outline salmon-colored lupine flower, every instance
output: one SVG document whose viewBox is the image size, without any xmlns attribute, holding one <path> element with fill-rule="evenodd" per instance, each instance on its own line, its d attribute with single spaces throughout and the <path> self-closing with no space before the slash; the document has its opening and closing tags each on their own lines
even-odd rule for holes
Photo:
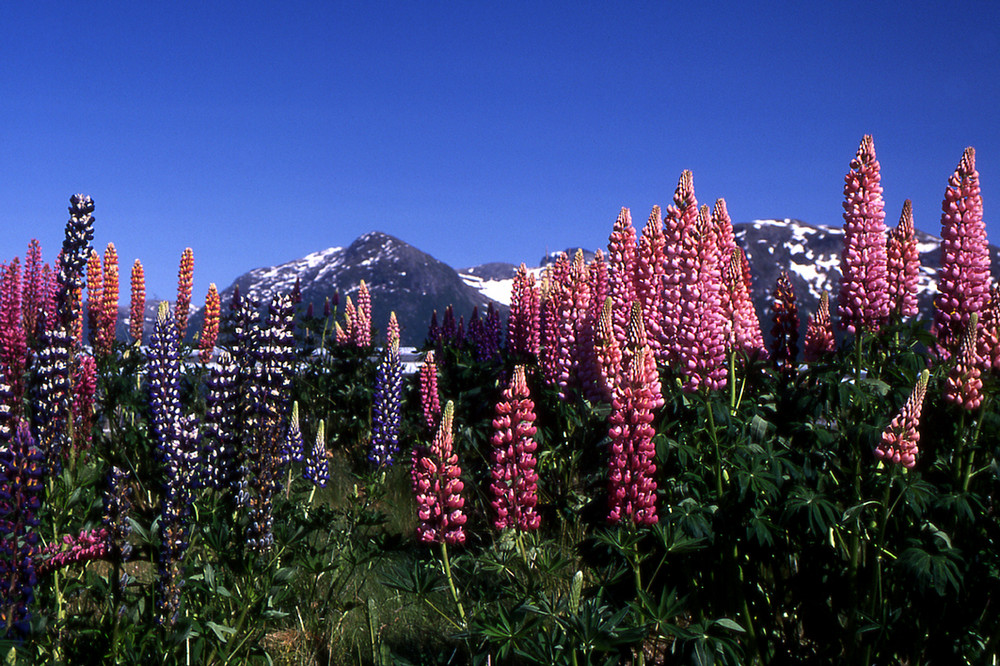
<svg viewBox="0 0 1000 666">
<path fill-rule="evenodd" d="M 183 251 L 178 272 L 178 281 L 177 298 L 175 306 L 175 319 L 179 338 L 182 342 L 186 336 L 193 286 L 193 277 L 194 263 L 193 250 L 189 247 Z"/>
<path fill-rule="evenodd" d="M 699 214 L 694 236 L 682 250 L 687 277 L 681 289 L 680 315 L 676 328 L 678 356 L 677 360 L 678 370 L 683 381 L 682 388 L 685 392 L 694 392 L 702 388 L 711 391 L 722 389 L 727 384 L 726 351 L 726 314 L 723 309 L 722 294 L 724 290 L 716 235 L 713 231 L 707 206 Z"/>
<path fill-rule="evenodd" d="M 827 292 L 822 292 L 820 302 L 817 311 L 809 317 L 804 342 L 803 356 L 805 361 L 810 363 L 818 360 L 830 354 L 836 350 L 836 343 L 829 308 L 829 297 Z"/>
<path fill-rule="evenodd" d="M 880 179 L 880 164 L 876 158 L 872 136 L 865 135 L 851 164 L 851 169 L 845 177 L 844 196 L 844 248 L 841 258 L 841 279 L 838 303 L 839 325 L 852 333 L 860 334 L 862 330 L 876 332 L 887 322 L 889 311 L 885 218 Z"/>
<path fill-rule="evenodd" d="M 372 304 L 369 290 L 364 280 L 361 279 L 357 294 L 356 315 L 356 319 L 352 324 L 352 330 L 353 342 L 355 346 L 364 348 L 372 346 L 371 331 L 371 310 Z"/>
<path fill-rule="evenodd" d="M 934 320 L 932 330 L 937 335 L 937 342 L 931 350 L 938 359 L 945 360 L 957 352 L 972 313 L 981 312 L 988 299 L 991 280 L 990 271 L 990 260 L 978 173 L 975 166 L 975 150 L 969 146 L 965 151 L 959 164 L 949 182 L 942 205 L 941 264 L 938 274 L 937 294 L 934 300 Z"/>
<path fill-rule="evenodd" d="M 141 342 L 143 336 L 145 312 L 145 300 L 146 296 L 144 270 L 140 260 L 136 259 L 132 267 L 130 278 L 131 290 L 129 320 L 129 332 L 132 340 Z"/>
<path fill-rule="evenodd" d="M 528 272 L 527 268 L 523 262 L 516 272 L 512 288 L 510 310 L 507 326 L 507 345 L 508 353 L 515 358 L 528 357 L 538 357 L 540 338 L 540 322 L 539 318 L 540 292 L 534 275 Z"/>
<path fill-rule="evenodd" d="M 419 445 L 414 448 L 412 461 L 411 476 L 418 509 L 418 536 L 424 543 L 445 542 L 451 545 L 465 543 L 464 525 L 467 519 L 463 511 L 464 503 L 462 492 L 464 488 L 457 456 L 453 450 L 453 427 L 454 405 L 449 400 L 443 411 L 437 433 L 430 447 Z"/>
<path fill-rule="evenodd" d="M 786 380 L 796 373 L 796 359 L 798 352 L 799 326 L 798 310 L 793 286 L 787 272 L 782 271 L 777 281 L 773 294 L 772 358 L 776 368 Z"/>
<path fill-rule="evenodd" d="M 946 401 L 957 405 L 968 411 L 972 411 L 978 408 L 982 401 L 982 384 L 978 353 L 979 313 L 972 312 L 953 366 L 946 379 L 943 397 Z"/>
<path fill-rule="evenodd" d="M 660 323 L 662 303 L 665 250 L 666 241 L 663 229 L 661 210 L 659 206 L 654 206 L 640 237 L 636 257 L 634 277 L 636 299 L 642 306 L 643 318 L 648 334 L 647 342 L 654 354 L 657 354 L 661 343 L 662 332 Z"/>
<path fill-rule="evenodd" d="M 101 258 L 97 251 L 92 249 L 87 262 L 87 299 L 86 304 L 88 335 L 88 342 L 96 349 L 102 345 L 102 338 L 104 330 L 101 324 L 103 315 L 103 271 L 101 263 Z"/>
<path fill-rule="evenodd" d="M 665 250 L 661 324 L 662 334 L 659 360 L 666 365 L 679 364 L 681 357 L 681 333 L 679 332 L 685 301 L 683 292 L 685 285 L 696 279 L 692 272 L 697 253 L 696 229 L 699 215 L 698 203 L 694 190 L 692 172 L 684 170 L 681 175 L 673 197 L 673 204 L 668 206 L 664 220 L 666 245 Z M 696 302 L 687 301 L 692 308 Z"/>
<path fill-rule="evenodd" d="M 653 439 L 655 432 L 652 426 L 656 386 L 649 384 L 646 359 L 651 353 L 647 346 L 641 346 L 631 358 L 616 388 L 609 420 L 610 455 L 609 460 L 609 508 L 608 521 L 614 524 L 627 519 L 639 525 L 652 525 L 658 521 L 655 503 L 656 483 L 653 478 L 656 469 Z"/>
<path fill-rule="evenodd" d="M 423 364 L 420 369 L 419 376 L 421 405 L 425 423 L 429 433 L 434 433 L 438 425 L 441 412 L 440 398 L 438 389 L 437 368 L 434 350 L 429 350 L 426 354 Z"/>
<path fill-rule="evenodd" d="M 495 416 L 493 420 L 491 484 L 492 505 L 496 514 L 494 525 L 499 530 L 510 527 L 525 531 L 539 529 L 540 517 L 536 510 L 538 475 L 535 470 L 536 463 L 535 450 L 537 445 L 533 437 L 536 432 L 534 406 L 527 384 L 524 365 L 517 365 L 508 387 L 503 392 L 501 400 L 495 407 Z"/>
<path fill-rule="evenodd" d="M 907 401 L 882 434 L 881 439 L 874 452 L 875 456 L 889 462 L 899 464 L 911 469 L 915 463 L 920 435 L 918 431 L 922 407 L 924 400 L 929 377 L 929 371 L 925 369 L 921 374 Z"/>
<path fill-rule="evenodd" d="M 613 323 L 615 335 L 620 344 L 624 344 L 627 332 L 627 327 L 632 305 L 636 298 L 635 277 L 637 255 L 636 234 L 629 209 L 623 206 L 614 224 L 608 243 L 608 294 L 613 300 Z"/>
<path fill-rule="evenodd" d="M 912 317 L 918 313 L 917 293 L 920 262 L 915 234 L 911 200 L 907 199 L 904 204 L 898 225 L 889 232 L 887 243 L 887 271 L 891 314 L 895 317 Z"/>
<path fill-rule="evenodd" d="M 100 325 L 102 330 L 100 335 L 101 345 L 97 351 L 104 354 L 109 354 L 116 337 L 118 314 L 120 283 L 119 268 L 119 261 L 116 249 L 113 243 L 109 243 L 106 248 L 103 259 L 103 277 L 102 310 Z"/>
<path fill-rule="evenodd" d="M 763 339 L 758 316 L 751 298 L 749 265 L 741 248 L 735 248 L 730 255 L 730 261 L 723 263 L 723 281 L 728 293 L 728 304 L 729 310 L 725 313 L 731 324 L 728 330 L 727 347 L 740 353 L 748 358 L 766 358 L 768 354 Z"/>
<path fill-rule="evenodd" d="M 205 302 L 203 326 L 199 342 L 199 358 L 202 363 L 207 363 L 211 361 L 215 345 L 218 337 L 221 308 L 221 300 L 215 283 L 210 283 Z"/>
</svg>

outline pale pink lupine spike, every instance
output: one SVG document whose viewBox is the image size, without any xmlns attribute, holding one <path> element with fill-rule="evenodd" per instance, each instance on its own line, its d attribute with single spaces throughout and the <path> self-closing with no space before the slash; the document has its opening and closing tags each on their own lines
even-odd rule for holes
<svg viewBox="0 0 1000 666">
<path fill-rule="evenodd" d="M 865 135 L 845 177 L 844 196 L 844 248 L 841 258 L 841 279 L 837 310 L 840 327 L 858 335 L 863 331 L 878 332 L 888 319 L 889 309 L 885 217 L 880 178 L 880 165 L 876 157 L 872 136 Z"/>
<path fill-rule="evenodd" d="M 372 345 L 371 334 L 371 324 L 372 304 L 369 290 L 364 280 L 361 280 L 359 286 L 357 294 L 356 314 L 357 316 L 356 321 L 352 323 L 352 328 L 353 342 L 355 346 L 364 348 Z"/>
<path fill-rule="evenodd" d="M 969 322 L 963 334 L 962 342 L 957 354 L 956 361 L 946 379 L 943 396 L 946 401 L 957 405 L 967 411 L 975 411 L 981 404 L 983 399 L 981 374 L 978 351 L 980 326 L 978 312 L 973 312 L 970 316 Z"/>
<path fill-rule="evenodd" d="M 836 344 L 829 307 L 829 297 L 827 292 L 822 292 L 819 307 L 815 313 L 809 317 L 804 342 L 803 360 L 810 363 L 821 359 L 836 351 Z"/>
<path fill-rule="evenodd" d="M 911 200 L 907 199 L 904 203 L 898 225 L 889 232 L 887 243 L 887 270 L 891 313 L 896 318 L 916 316 L 918 310 L 917 294 L 920 264 L 919 254 L 915 234 Z"/>
<path fill-rule="evenodd" d="M 421 406 L 425 424 L 429 433 L 434 433 L 438 425 L 441 412 L 441 407 L 438 387 L 437 368 L 434 350 L 429 350 L 426 354 L 423 365 L 421 367 L 419 375 Z"/>
<path fill-rule="evenodd" d="M 634 302 L 628 330 L 627 344 L 622 356 L 623 373 L 633 372 L 633 366 L 638 366 L 638 371 L 642 373 L 641 381 L 649 389 L 652 401 L 651 409 L 658 409 L 663 406 L 664 402 L 656 361 L 648 342 L 648 335 L 645 329 L 643 311 L 639 303 Z"/>
<path fill-rule="evenodd" d="M 932 329 L 938 340 L 931 352 L 940 360 L 947 360 L 957 352 L 972 312 L 981 312 L 988 300 L 991 282 L 989 253 L 978 172 L 975 167 L 975 150 L 969 146 L 965 151 L 959 164 L 949 181 L 942 204 L 941 265 L 938 273 L 937 294 L 934 299 L 934 319 Z"/>
<path fill-rule="evenodd" d="M 601 381 L 598 387 L 599 401 L 610 402 L 622 371 L 622 352 L 613 330 L 612 314 L 613 304 L 612 299 L 609 295 L 605 300 L 595 333 L 595 355 L 601 374 Z"/>
<path fill-rule="evenodd" d="M 729 295 L 728 303 L 729 309 L 726 314 L 730 321 L 729 334 L 727 345 L 730 349 L 739 352 L 741 359 L 767 358 L 768 354 L 763 339 L 758 317 L 750 295 L 747 276 L 749 268 L 743 251 L 737 247 L 732 251 L 729 262 L 724 264 L 723 280 Z"/>
<path fill-rule="evenodd" d="M 907 468 L 914 467 L 918 450 L 920 418 L 929 378 L 929 371 L 925 369 L 921 374 L 907 401 L 882 434 L 881 439 L 874 452 L 875 456 L 888 462 L 902 465 Z"/>
<path fill-rule="evenodd" d="M 662 336 L 661 318 L 666 238 L 664 234 L 660 206 L 654 206 L 640 237 L 634 272 L 634 286 L 637 301 L 641 304 L 644 320 L 649 333 L 648 343 L 654 354 L 658 354 Z"/>
<path fill-rule="evenodd" d="M 615 334 L 620 343 L 624 343 L 629 314 L 632 302 L 636 300 L 635 279 L 637 246 L 636 245 L 636 234 L 629 209 L 623 206 L 614 224 L 608 243 L 608 277 L 609 285 L 608 294 L 613 300 L 613 321 Z"/>
<path fill-rule="evenodd" d="M 683 288 L 692 278 L 689 266 L 697 254 L 696 230 L 699 211 L 693 184 L 693 174 L 689 171 L 683 171 L 678 182 L 673 198 L 673 204 L 668 207 L 664 218 L 665 250 L 661 326 L 662 331 L 659 360 L 666 365 L 679 363 L 681 338 L 678 329 L 682 315 Z"/>
</svg>

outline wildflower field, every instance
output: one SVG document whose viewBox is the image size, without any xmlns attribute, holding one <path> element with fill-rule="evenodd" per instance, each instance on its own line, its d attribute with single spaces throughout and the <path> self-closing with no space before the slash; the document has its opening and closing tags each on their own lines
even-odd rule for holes
<svg viewBox="0 0 1000 666">
<path fill-rule="evenodd" d="M 639 233 L 624 208 L 593 261 L 563 255 L 538 278 L 522 265 L 514 282 L 510 314 L 435 312 L 416 374 L 403 374 L 396 319 L 374 327 L 366 285 L 317 314 L 289 292 L 259 303 L 237 293 L 224 304 L 213 284 L 205 299 L 203 328 L 188 335 L 194 252 L 183 253 L 175 304 L 161 304 L 152 330 L 143 331 L 143 264 L 131 266 L 129 317 L 119 320 L 119 267 L 114 246 L 93 250 L 93 201 L 74 195 L 62 251 L 50 267 L 36 241 L 0 269 L 0 655 L 7 663 L 322 664 L 985 664 L 1000 655 L 1000 410 L 1000 292 L 992 282 L 975 153 L 968 148 L 943 188 L 941 261 L 932 313 L 917 313 L 918 256 L 909 201 L 896 227 L 887 230 L 875 144 L 866 135 L 846 174 L 841 287 L 812 313 L 799 313 L 788 276 L 778 279 L 769 312 L 757 313 L 749 297 L 752 269 L 736 243 L 725 201 L 699 207 L 690 171 L 682 173 L 670 207 L 654 209 Z"/>
</svg>

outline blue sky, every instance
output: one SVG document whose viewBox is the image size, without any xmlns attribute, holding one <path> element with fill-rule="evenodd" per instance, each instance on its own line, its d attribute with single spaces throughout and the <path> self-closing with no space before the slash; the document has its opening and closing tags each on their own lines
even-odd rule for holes
<svg viewBox="0 0 1000 666">
<path fill-rule="evenodd" d="M 187 245 L 195 250 L 195 302 L 213 281 L 223 288 L 248 269 L 280 263 L 381 229 L 457 267 L 491 261 L 535 263 L 546 250 L 604 246 L 620 206 L 629 206 L 640 225 L 654 204 L 668 205 L 681 170 L 691 169 L 700 202 L 725 197 L 735 222 L 776 216 L 840 225 L 844 174 L 863 134 L 872 133 L 882 167 L 888 223 L 895 224 L 905 197 L 913 200 L 917 228 L 938 234 L 943 190 L 966 145 L 976 146 L 990 240 L 1000 242 L 1000 222 L 993 203 L 1000 193 L 1000 3 L 635 3 L 429 2 L 4 3 L 0 55 L 0 195 L 4 204 L 0 260 L 23 254 L 29 238 L 39 238 L 47 261 L 58 253 L 70 194 L 86 192 L 96 200 L 96 247 L 115 242 L 125 274 L 137 256 L 145 266 L 150 293 L 172 299 L 179 257 Z"/>
</svg>

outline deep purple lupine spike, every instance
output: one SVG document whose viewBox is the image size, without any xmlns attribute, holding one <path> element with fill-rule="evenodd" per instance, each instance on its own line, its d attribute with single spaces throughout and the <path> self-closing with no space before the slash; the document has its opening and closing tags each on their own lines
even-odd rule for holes
<svg viewBox="0 0 1000 666">
<path fill-rule="evenodd" d="M 536 443 L 533 438 L 536 432 L 534 406 L 527 384 L 524 365 L 517 365 L 509 386 L 503 391 L 501 400 L 496 404 L 493 422 L 491 479 L 490 490 L 493 498 L 491 504 L 495 513 L 494 526 L 499 530 L 510 527 L 525 531 L 537 530 L 540 524 L 540 515 L 536 512 L 538 475 L 535 469 L 537 463 L 535 455 Z"/>
<path fill-rule="evenodd" d="M 35 358 L 36 380 L 33 399 L 35 404 L 34 425 L 39 447 L 45 456 L 45 464 L 49 474 L 58 474 L 61 468 L 62 458 L 70 444 L 67 429 L 69 412 L 71 367 L 74 342 L 70 333 L 63 326 L 42 331 L 39 350 Z"/>
<path fill-rule="evenodd" d="M 402 367 L 399 355 L 399 340 L 397 336 L 389 339 L 388 343 L 376 371 L 372 410 L 372 429 L 369 459 L 376 467 L 389 467 L 394 463 L 399 451 L 400 405 L 402 386 Z"/>
<path fill-rule="evenodd" d="M 872 136 L 865 135 L 851 164 L 851 169 L 845 177 L 844 196 L 844 248 L 841 258 L 841 279 L 837 310 L 840 327 L 860 336 L 861 331 L 878 332 L 888 319 L 890 304 L 887 265 L 885 216 L 880 179 L 880 164 L 876 158 Z"/>
<path fill-rule="evenodd" d="M 987 240 L 979 178 L 975 163 L 975 150 L 969 146 L 965 151 L 956 170 L 950 178 L 942 206 L 941 229 L 941 264 L 938 274 L 937 294 L 934 299 L 934 318 L 932 331 L 937 337 L 937 341 L 931 351 L 938 360 L 945 361 L 957 353 L 972 313 L 981 311 L 988 301 L 991 282 L 989 246 Z"/>
<path fill-rule="evenodd" d="M 317 487 L 322 488 L 326 486 L 329 476 L 329 469 L 328 465 L 324 421 L 322 420 L 318 424 L 317 435 L 314 444 L 310 449 L 305 461 L 303 473 L 304 478 L 312 483 Z"/>
<path fill-rule="evenodd" d="M 239 369 L 232 355 L 225 350 L 218 355 L 216 363 L 210 368 L 206 383 L 206 407 L 202 430 L 202 455 L 205 486 L 218 490 L 229 487 L 233 480 L 236 454 L 235 450 L 238 402 L 237 392 L 239 373 Z"/>
<path fill-rule="evenodd" d="M 70 328 L 81 315 L 76 299 L 83 286 L 83 275 L 91 250 L 91 245 L 94 235 L 94 203 L 88 195 L 76 194 L 71 197 L 69 211 L 71 216 L 66 225 L 57 279 L 58 291 L 56 298 L 58 315 L 63 325 Z"/>
</svg>

